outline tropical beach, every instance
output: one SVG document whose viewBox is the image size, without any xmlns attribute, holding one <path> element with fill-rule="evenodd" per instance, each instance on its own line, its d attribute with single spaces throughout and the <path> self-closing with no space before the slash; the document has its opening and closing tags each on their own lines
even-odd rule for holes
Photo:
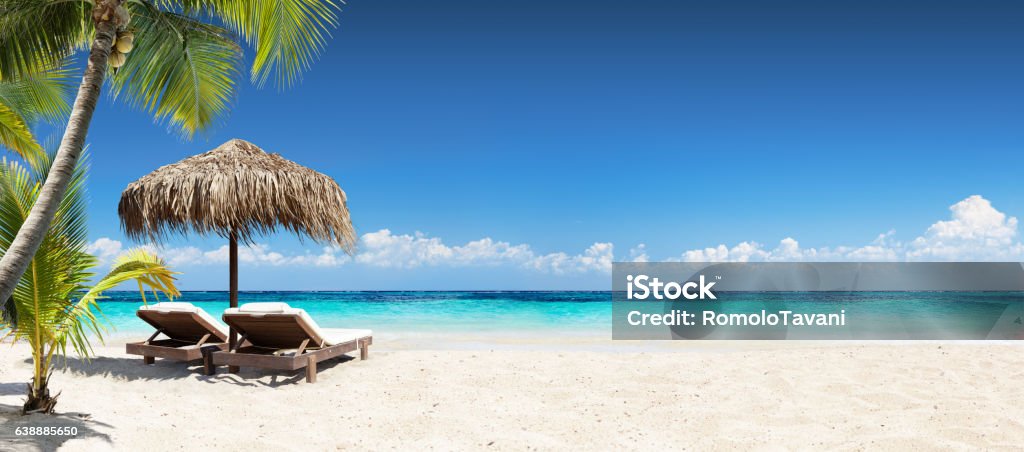
<svg viewBox="0 0 1024 452">
<path fill-rule="evenodd" d="M 998 1 L 923 4 L 919 2 L 555 1 L 537 3 L 298 0 L 0 0 L 0 451 L 301 450 L 1021 450 L 1024 436 L 1024 344 L 1024 193 L 1020 189 L 1024 6 Z"/>
<path fill-rule="evenodd" d="M 882 449 L 959 448 L 1017 449 L 1023 431 L 1024 397 L 1012 388 L 1022 375 L 1022 347 L 1014 341 L 609 341 L 607 292 L 242 292 L 240 301 L 284 300 L 307 309 L 325 327 L 373 326 L 375 344 L 367 361 L 353 355 L 323 366 L 316 384 L 304 383 L 302 373 L 243 368 L 238 374 L 203 375 L 201 362 L 186 364 L 158 358 L 153 366 L 124 353 L 124 343 L 146 337 L 152 328 L 134 316 L 138 293 L 114 292 L 101 305 L 115 329 L 89 362 L 71 358 L 51 390 L 61 391 L 59 415 L 19 415 L 22 386 L 5 383 L 0 399 L 0 428 L 12 432 L 19 427 L 76 427 L 77 434 L 32 437 L 0 436 L 0 446 L 17 450 L 149 449 L 162 450 L 205 447 L 246 451 L 254 440 L 267 449 L 382 449 L 401 448 L 518 450 L 522 448 L 643 450 L 677 443 L 688 448 L 760 448 L 767 442 L 786 448 Z M 5 351 L 0 380 L 11 381 L 31 370 L 23 345 Z M 213 312 L 224 309 L 225 292 L 184 293 L 182 298 Z M 215 434 L 200 426 L 215 426 Z"/>
<path fill-rule="evenodd" d="M 19 426 L 74 426 L 79 433 L 72 437 L 0 437 L 0 447 L 6 450 L 187 449 L 250 450 L 254 443 L 268 449 L 389 449 L 396 448 L 521 450 L 525 448 L 643 450 L 671 445 L 699 449 L 776 447 L 790 449 L 942 449 L 955 448 L 1018 449 L 1023 432 L 1024 400 L 1015 388 L 1022 375 L 1021 346 L 1007 343 L 943 343 L 673 342 L 654 345 L 606 341 L 523 338 L 490 344 L 445 336 L 398 345 L 384 336 L 368 361 L 340 362 L 321 374 L 319 383 L 306 386 L 296 374 L 246 371 L 238 375 L 202 376 L 195 368 L 158 361 L 155 366 L 143 366 L 140 359 L 126 357 L 118 344 L 101 347 L 92 362 L 72 361 L 54 385 L 62 391 L 60 416 L 15 414 L 22 397 L 22 386 L 5 382 L 0 400 L 0 428 L 9 433 Z M 4 382 L 18 381 L 29 368 L 22 346 L 4 352 L 0 375 Z"/>
</svg>

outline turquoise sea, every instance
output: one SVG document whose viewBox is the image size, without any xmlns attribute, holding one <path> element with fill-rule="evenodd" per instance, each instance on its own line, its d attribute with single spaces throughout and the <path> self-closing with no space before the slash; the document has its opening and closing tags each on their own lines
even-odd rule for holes
<svg viewBox="0 0 1024 452">
<path fill-rule="evenodd" d="M 611 339 L 613 329 L 613 293 L 608 291 L 501 292 L 457 291 L 240 292 L 239 302 L 285 302 L 294 307 L 305 309 L 324 328 L 366 328 L 385 338 L 410 338 L 448 335 L 495 337 L 587 337 Z M 763 309 L 784 308 L 799 312 L 820 312 L 845 310 L 851 331 L 866 339 L 890 337 L 892 331 L 910 331 L 910 337 L 943 338 L 984 338 L 996 323 L 1010 315 L 1011 323 L 1002 327 L 1012 335 L 1024 334 L 1020 319 L 1024 314 L 1024 292 L 753 292 L 721 294 L 730 300 L 717 306 L 725 312 L 759 312 Z M 108 292 L 100 304 L 103 313 L 113 327 L 110 336 L 146 334 L 152 329 L 136 317 L 135 312 L 142 303 L 139 292 Z M 228 293 L 220 291 L 200 292 L 184 292 L 176 301 L 192 302 L 218 318 L 228 306 Z M 657 303 L 654 309 L 671 309 L 674 305 Z"/>
<path fill-rule="evenodd" d="M 388 336 L 435 334 L 500 334 L 507 333 L 528 334 L 532 332 L 559 330 L 563 334 L 598 334 L 611 337 L 611 292 L 462 292 L 458 291 L 344 292 L 240 292 L 239 303 L 258 302 L 285 302 L 294 307 L 305 309 L 323 328 L 366 328 Z M 114 335 L 144 333 L 152 329 L 136 317 L 135 312 L 142 303 L 139 292 L 106 292 L 107 298 L 100 302 L 100 309 L 115 328 Z M 176 301 L 192 302 L 218 318 L 228 306 L 228 293 L 220 291 L 183 292 Z M 147 293 L 147 301 L 153 302 L 151 295 Z"/>
</svg>

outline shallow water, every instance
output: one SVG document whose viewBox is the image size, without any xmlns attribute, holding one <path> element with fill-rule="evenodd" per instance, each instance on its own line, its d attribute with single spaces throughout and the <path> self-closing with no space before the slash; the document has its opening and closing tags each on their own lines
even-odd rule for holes
<svg viewBox="0 0 1024 452">
<path fill-rule="evenodd" d="M 611 292 L 240 292 L 239 303 L 260 302 L 285 302 L 293 307 L 305 309 L 323 328 L 366 328 L 390 335 L 411 336 L 421 334 L 479 334 L 494 335 L 557 330 L 566 335 L 596 333 L 611 335 Z M 134 315 L 142 301 L 138 292 L 107 292 L 108 298 L 100 302 L 102 312 L 116 329 L 115 334 L 144 332 L 152 329 Z M 228 306 L 228 292 L 185 292 L 176 301 L 192 302 L 217 318 Z M 147 293 L 147 300 L 152 303 L 152 299 Z"/>
<path fill-rule="evenodd" d="M 612 335 L 612 293 L 567 291 L 545 292 L 407 291 L 396 292 L 240 292 L 239 302 L 285 302 L 294 307 L 305 309 L 324 328 L 365 328 L 390 338 L 407 338 L 449 336 L 525 339 L 557 336 L 561 339 L 610 339 Z M 911 327 L 950 332 L 970 329 L 985 332 L 1008 304 L 1020 311 L 1024 294 L 1017 292 L 761 292 L 757 293 L 722 293 L 731 311 L 757 312 L 764 306 L 785 306 L 793 310 L 847 309 L 848 315 L 870 320 L 861 323 L 864 327 L 882 330 Z M 109 292 L 99 306 L 113 328 L 108 336 L 137 335 L 150 331 L 150 327 L 136 317 L 134 312 L 143 303 L 138 292 Z M 228 293 L 219 291 L 185 292 L 177 301 L 191 302 L 218 318 L 228 306 Z M 961 333 L 948 338 L 971 338 Z"/>
</svg>

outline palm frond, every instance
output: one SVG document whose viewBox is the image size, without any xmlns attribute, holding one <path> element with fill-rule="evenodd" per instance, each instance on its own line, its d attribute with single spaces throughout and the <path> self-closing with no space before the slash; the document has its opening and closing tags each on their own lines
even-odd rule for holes
<svg viewBox="0 0 1024 452">
<path fill-rule="evenodd" d="M 132 26 L 135 30 L 134 48 L 127 56 L 126 63 L 111 77 L 113 97 L 125 96 L 130 104 L 154 115 L 156 119 L 187 138 L 191 138 L 197 132 L 208 128 L 227 113 L 235 97 L 236 81 L 241 71 L 242 52 L 230 31 L 180 14 L 160 10 L 152 5 L 131 3 Z"/>
<path fill-rule="evenodd" d="M 80 296 L 77 301 L 68 307 L 58 326 L 57 344 L 64 348 L 68 343 L 79 355 L 88 356 L 92 352 L 87 338 L 91 334 L 101 339 L 103 330 L 97 316 L 99 312 L 97 301 L 101 298 L 102 293 L 113 288 L 122 283 L 134 280 L 155 291 L 161 292 L 172 298 L 180 295 L 174 283 L 174 274 L 158 256 L 144 249 L 133 249 L 119 256 L 110 272 L 102 278 Z"/>
<path fill-rule="evenodd" d="M 172 271 L 161 258 L 154 253 L 143 248 L 136 248 L 127 251 L 119 256 L 115 261 L 110 272 L 92 287 L 87 295 L 101 293 L 127 281 L 137 280 L 150 289 L 162 293 L 171 298 L 181 296 L 174 283 L 176 272 Z"/>
<path fill-rule="evenodd" d="M 9 80 L 21 78 L 57 66 L 75 51 L 86 47 L 92 34 L 92 23 L 91 18 L 92 2 L 87 0 L 0 0 L 0 79 Z"/>
<path fill-rule="evenodd" d="M 31 131 L 24 117 L 9 105 L 0 101 L 0 146 L 6 147 L 15 152 L 24 158 L 33 158 L 42 150 Z"/>
<path fill-rule="evenodd" d="M 25 122 L 30 123 L 38 121 L 44 121 L 56 124 L 64 121 L 70 112 L 70 97 L 74 88 L 74 83 L 72 77 L 74 68 L 63 62 L 60 66 L 22 76 L 16 79 L 9 79 L 0 81 L 0 103 L 5 104 L 21 115 Z"/>
<path fill-rule="evenodd" d="M 26 219 L 37 196 L 39 186 L 27 168 L 15 162 L 11 162 L 4 158 L 0 167 L 0 253 L 5 253 L 17 234 L 22 224 Z"/>
<path fill-rule="evenodd" d="M 82 160 L 76 168 L 71 181 L 48 232 L 32 260 L 26 275 L 19 280 L 13 296 L 19 321 L 13 335 L 15 339 L 24 338 L 34 345 L 53 344 L 63 352 L 64 343 L 57 344 L 63 320 L 68 311 L 74 293 L 82 291 L 93 274 L 88 271 L 95 263 L 95 258 L 84 252 L 87 238 L 85 224 L 85 173 L 87 160 Z M 29 162 L 30 169 L 16 163 L 6 163 L 0 183 L 0 247 L 6 248 L 30 210 L 52 161 L 52 155 Z"/>
<path fill-rule="evenodd" d="M 162 0 L 157 3 L 168 8 L 177 8 L 191 14 L 203 14 L 216 17 L 244 38 L 246 44 L 255 49 L 255 57 L 251 70 L 251 81 L 262 88 L 271 78 L 278 88 L 290 87 L 300 80 L 302 73 L 316 61 L 330 36 L 330 30 L 337 27 L 338 19 L 337 14 L 343 1 L 324 0 Z"/>
</svg>

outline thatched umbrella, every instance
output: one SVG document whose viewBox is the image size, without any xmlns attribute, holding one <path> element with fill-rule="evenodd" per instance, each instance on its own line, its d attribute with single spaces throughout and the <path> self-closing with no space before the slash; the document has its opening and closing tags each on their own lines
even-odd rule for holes
<svg viewBox="0 0 1024 452">
<path fill-rule="evenodd" d="M 215 234 L 229 239 L 229 265 L 230 307 L 238 307 L 238 274 L 237 269 L 238 241 L 251 245 L 255 236 L 267 234 L 281 227 L 318 242 L 332 244 L 352 254 L 356 238 L 347 207 L 345 193 L 332 178 L 283 158 L 277 154 L 269 154 L 251 143 L 238 139 L 232 139 L 213 150 L 164 166 L 128 185 L 122 194 L 118 208 L 122 228 L 130 239 L 160 242 L 170 235 L 184 234 L 191 230 L 203 235 Z M 233 347 L 237 335 L 232 330 L 230 343 Z"/>
</svg>

